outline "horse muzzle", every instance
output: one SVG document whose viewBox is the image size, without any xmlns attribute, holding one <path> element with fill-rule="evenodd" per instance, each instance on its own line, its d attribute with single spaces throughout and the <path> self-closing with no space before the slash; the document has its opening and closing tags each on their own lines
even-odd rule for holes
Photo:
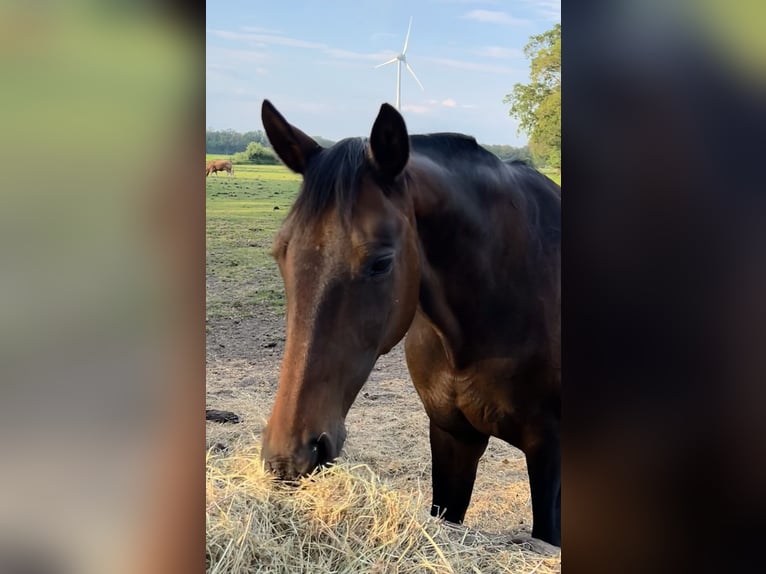
<svg viewBox="0 0 766 574">
<path fill-rule="evenodd" d="M 281 480 L 290 481 L 298 479 L 331 462 L 338 456 L 343 439 L 334 441 L 326 431 L 314 438 L 285 455 L 273 450 L 269 438 L 268 427 L 264 435 L 261 457 L 267 470 Z"/>
</svg>

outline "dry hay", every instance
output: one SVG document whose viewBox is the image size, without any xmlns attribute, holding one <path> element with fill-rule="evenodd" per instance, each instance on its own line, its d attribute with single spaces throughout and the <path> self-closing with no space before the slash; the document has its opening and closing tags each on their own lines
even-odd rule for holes
<svg viewBox="0 0 766 574">
<path fill-rule="evenodd" d="M 416 495 L 401 492 L 382 482 L 367 465 L 344 461 L 290 486 L 275 482 L 262 468 L 258 446 L 231 445 L 229 452 L 209 450 L 207 460 L 206 494 L 207 532 L 207 570 L 209 574 L 269 572 L 276 573 L 422 573 L 548 573 L 561 571 L 560 553 L 537 553 L 529 545 L 511 543 L 508 536 L 487 535 L 475 530 L 438 521 L 427 515 L 423 493 Z"/>
</svg>

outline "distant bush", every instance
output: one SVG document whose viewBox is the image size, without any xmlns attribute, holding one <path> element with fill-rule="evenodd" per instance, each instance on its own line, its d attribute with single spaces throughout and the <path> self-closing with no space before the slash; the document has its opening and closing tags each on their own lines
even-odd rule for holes
<svg viewBox="0 0 766 574">
<path fill-rule="evenodd" d="M 239 152 L 234 154 L 232 160 L 234 164 L 247 164 L 274 165 L 280 163 L 272 150 L 257 142 L 250 142 L 244 152 Z"/>
<path fill-rule="evenodd" d="M 533 166 L 538 165 L 528 146 L 519 147 L 515 147 L 508 145 L 494 145 L 482 144 L 483 147 L 504 161 L 521 160 Z"/>
</svg>

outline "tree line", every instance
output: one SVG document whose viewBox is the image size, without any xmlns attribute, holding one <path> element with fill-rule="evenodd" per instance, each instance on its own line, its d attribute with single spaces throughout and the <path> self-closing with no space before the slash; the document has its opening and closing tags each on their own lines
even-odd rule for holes
<svg viewBox="0 0 766 574">
<path fill-rule="evenodd" d="M 263 131 L 258 130 L 241 133 L 231 129 L 223 130 L 215 130 L 207 129 L 206 134 L 206 154 L 216 154 L 229 155 L 234 163 L 243 164 L 276 164 L 280 163 L 273 151 L 267 137 Z M 534 159 L 529 146 L 517 147 L 506 145 L 487 145 L 481 146 L 503 160 L 522 160 L 534 165 Z M 321 146 L 326 147 L 333 145 L 334 141 L 318 136 L 312 136 Z"/>
<path fill-rule="evenodd" d="M 206 132 L 206 153 L 211 154 L 218 154 L 231 155 L 238 152 L 243 152 L 251 142 L 254 142 L 270 148 L 270 144 L 264 132 L 260 130 L 250 131 L 241 133 L 231 129 L 223 130 L 214 130 L 208 129 Z"/>
</svg>

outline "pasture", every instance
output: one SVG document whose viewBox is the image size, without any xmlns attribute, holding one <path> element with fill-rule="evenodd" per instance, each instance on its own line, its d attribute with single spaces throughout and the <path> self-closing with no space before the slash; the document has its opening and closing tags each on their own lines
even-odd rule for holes
<svg viewBox="0 0 766 574">
<path fill-rule="evenodd" d="M 258 453 L 260 437 L 276 392 L 280 361 L 284 347 L 284 294 L 280 275 L 270 253 L 273 238 L 298 191 L 300 178 L 283 167 L 234 165 L 234 176 L 212 175 L 206 179 L 207 408 L 235 411 L 241 418 L 239 425 L 207 423 L 207 547 L 209 572 L 560 572 L 560 555 L 544 545 L 512 544 L 511 538 L 528 536 L 531 530 L 531 504 L 524 456 L 519 450 L 493 438 L 480 464 L 474 494 L 463 526 L 446 525 L 428 516 L 431 494 L 428 419 L 407 374 L 402 343 L 380 359 L 347 418 L 348 437 L 340 463 L 316 477 L 303 480 L 297 489 L 276 485 L 262 471 Z"/>
</svg>

